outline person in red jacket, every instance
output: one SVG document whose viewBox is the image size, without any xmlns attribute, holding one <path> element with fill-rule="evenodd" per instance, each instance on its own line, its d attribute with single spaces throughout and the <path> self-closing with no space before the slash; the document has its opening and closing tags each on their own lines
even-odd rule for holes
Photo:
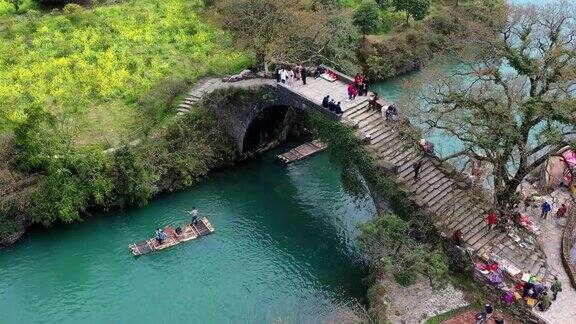
<svg viewBox="0 0 576 324">
<path fill-rule="evenodd" d="M 358 94 L 358 92 L 354 84 L 352 83 L 348 85 L 348 90 L 347 88 L 349 99 L 350 101 L 355 99 Z"/>
<path fill-rule="evenodd" d="M 557 210 L 556 215 L 557 218 L 562 218 L 566 216 L 567 210 L 567 206 L 564 204 L 562 204 L 560 208 Z"/>
<path fill-rule="evenodd" d="M 488 230 L 493 229 L 491 228 L 497 224 L 497 215 L 492 209 L 487 216 L 486 218 L 488 226 Z"/>
<path fill-rule="evenodd" d="M 454 242 L 457 246 L 461 246 L 462 242 L 462 233 L 461 229 L 457 229 L 453 232 L 452 237 L 452 238 Z"/>
</svg>

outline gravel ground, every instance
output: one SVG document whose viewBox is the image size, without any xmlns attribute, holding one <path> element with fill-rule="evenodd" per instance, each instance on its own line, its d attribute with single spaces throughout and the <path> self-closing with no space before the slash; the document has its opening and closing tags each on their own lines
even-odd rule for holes
<svg viewBox="0 0 576 324">
<path fill-rule="evenodd" d="M 429 318 L 442 313 L 468 305 L 464 298 L 464 293 L 450 284 L 440 289 L 435 289 L 431 287 L 427 278 L 422 278 L 416 283 L 408 287 L 401 286 L 394 282 L 387 282 L 386 286 L 391 303 L 388 312 L 389 319 L 394 323 L 403 323 L 410 324 L 423 323 Z"/>
</svg>

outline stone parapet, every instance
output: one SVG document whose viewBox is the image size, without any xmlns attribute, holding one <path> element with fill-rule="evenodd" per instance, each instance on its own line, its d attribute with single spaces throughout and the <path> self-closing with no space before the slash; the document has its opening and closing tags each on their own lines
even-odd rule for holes
<svg viewBox="0 0 576 324">
<path fill-rule="evenodd" d="M 573 287 L 576 289 L 576 266 L 571 262 L 570 252 L 576 244 L 576 212 L 573 210 L 570 215 L 563 233 L 562 241 L 561 254 L 563 264 Z"/>
</svg>

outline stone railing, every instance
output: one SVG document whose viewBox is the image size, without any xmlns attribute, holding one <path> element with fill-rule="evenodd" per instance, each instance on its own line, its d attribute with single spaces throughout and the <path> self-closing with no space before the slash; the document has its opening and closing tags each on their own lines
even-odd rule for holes
<svg viewBox="0 0 576 324">
<path fill-rule="evenodd" d="M 570 255 L 571 250 L 576 244 L 576 211 L 572 210 L 563 233 L 561 252 L 562 261 L 566 271 L 570 279 L 572 285 L 576 290 L 576 265 L 572 263 Z"/>
</svg>

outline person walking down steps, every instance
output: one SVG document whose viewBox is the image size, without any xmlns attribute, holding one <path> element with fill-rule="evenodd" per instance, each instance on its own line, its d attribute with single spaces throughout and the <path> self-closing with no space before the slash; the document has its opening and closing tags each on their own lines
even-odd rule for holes
<svg viewBox="0 0 576 324">
<path fill-rule="evenodd" d="M 422 158 L 415 163 L 413 167 L 414 171 L 414 181 L 417 181 L 418 177 L 422 164 Z"/>
<path fill-rule="evenodd" d="M 548 215 L 552 209 L 551 205 L 546 201 L 545 200 L 541 207 L 542 212 L 541 214 L 541 218 L 546 219 Z"/>
</svg>

